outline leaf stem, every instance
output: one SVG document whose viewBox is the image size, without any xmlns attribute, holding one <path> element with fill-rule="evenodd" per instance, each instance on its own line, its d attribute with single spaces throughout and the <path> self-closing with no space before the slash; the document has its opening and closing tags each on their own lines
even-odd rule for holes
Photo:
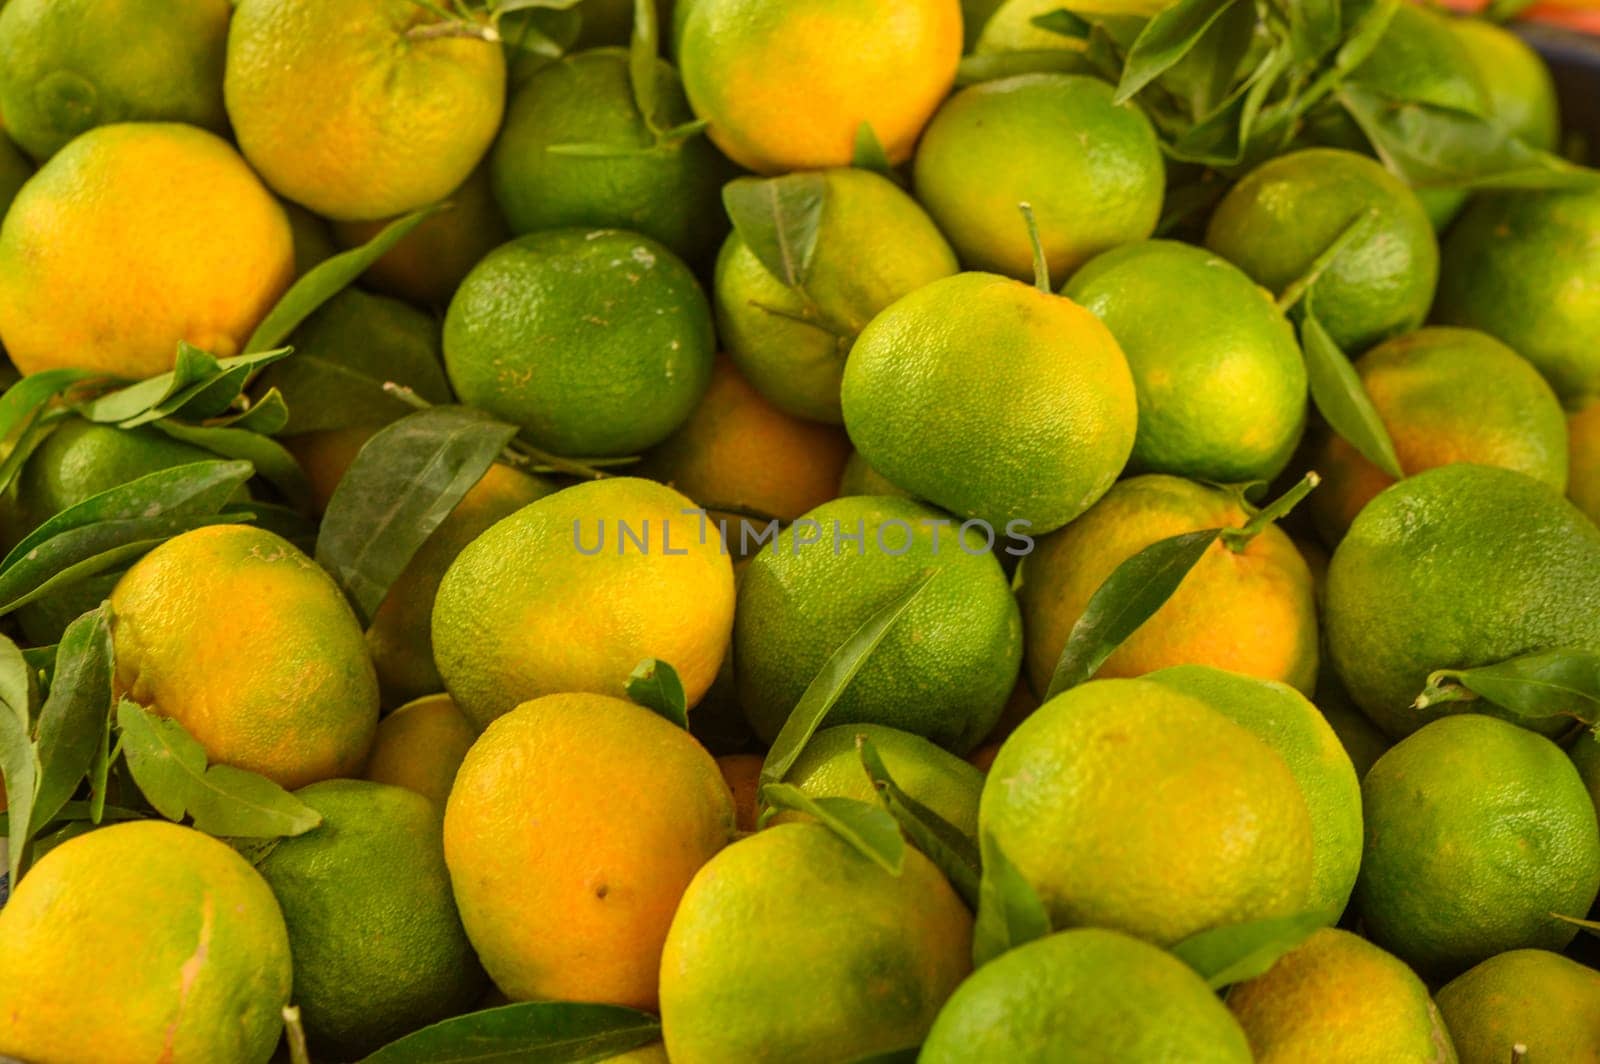
<svg viewBox="0 0 1600 1064">
<path fill-rule="evenodd" d="M 1313 261 L 1305 273 L 1287 286 L 1277 300 L 1277 306 L 1283 313 L 1288 313 L 1331 266 L 1336 259 L 1361 235 L 1367 223 L 1378 216 L 1378 209 L 1373 207 L 1359 214 L 1341 232 Z"/>
<path fill-rule="evenodd" d="M 412 389 L 392 381 L 387 381 L 382 384 L 382 390 L 387 394 L 412 407 L 417 410 L 429 409 L 434 405 L 421 397 Z"/>
<path fill-rule="evenodd" d="M 1455 674 L 1447 671 L 1439 671 L 1430 675 L 1423 691 L 1414 701 L 1411 708 L 1421 710 L 1437 705 L 1455 702 L 1475 701 L 1480 697 L 1465 686 L 1454 681 Z"/>
<path fill-rule="evenodd" d="M 1286 516 L 1313 490 L 1321 483 L 1321 476 L 1315 471 L 1309 471 L 1304 478 L 1271 503 L 1259 510 L 1240 529 L 1226 529 L 1221 533 L 1224 544 L 1235 553 L 1242 553 L 1255 538 L 1269 525 Z"/>
<path fill-rule="evenodd" d="M 299 1007 L 294 1005 L 285 1005 L 282 1010 L 286 1039 L 288 1046 L 291 1064 L 311 1064 Z"/>
<path fill-rule="evenodd" d="M 1042 245 L 1034 213 L 1030 203 L 1023 202 L 1018 205 L 1023 216 L 1032 248 L 1034 265 L 1035 287 L 1044 294 L 1054 294 L 1050 277 L 1048 263 Z"/>
<path fill-rule="evenodd" d="M 453 18 L 442 21 L 415 25 L 404 33 L 407 38 L 414 41 L 422 41 L 449 38 L 461 38 L 474 39 L 489 43 L 498 43 L 501 39 L 500 34 L 493 25 Z"/>
<path fill-rule="evenodd" d="M 511 442 L 508 449 L 530 462 L 535 466 L 551 472 L 580 477 L 592 480 L 604 479 L 612 475 L 597 467 L 579 459 L 570 459 L 550 453 L 536 447 L 519 437 Z"/>
</svg>

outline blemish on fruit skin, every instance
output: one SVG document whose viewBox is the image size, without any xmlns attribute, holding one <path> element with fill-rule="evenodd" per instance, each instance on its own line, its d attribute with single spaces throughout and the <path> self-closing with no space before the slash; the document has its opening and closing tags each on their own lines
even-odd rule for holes
<svg viewBox="0 0 1600 1064">
<path fill-rule="evenodd" d="M 609 895 L 609 885 L 602 883 L 596 887 L 594 892 L 597 899 L 603 900 Z"/>
</svg>

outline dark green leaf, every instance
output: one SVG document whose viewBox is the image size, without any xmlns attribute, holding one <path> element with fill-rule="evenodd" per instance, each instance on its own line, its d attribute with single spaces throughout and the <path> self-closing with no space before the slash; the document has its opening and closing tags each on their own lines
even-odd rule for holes
<svg viewBox="0 0 1600 1064">
<path fill-rule="evenodd" d="M 1072 630 L 1055 667 L 1045 701 L 1090 679 L 1117 648 L 1164 605 L 1210 546 L 1220 537 L 1222 530 L 1215 528 L 1180 534 L 1151 544 L 1122 562 L 1096 590 Z"/>
<path fill-rule="evenodd" d="M 418 549 L 488 469 L 517 432 L 515 428 L 466 406 L 436 406 L 410 415 L 382 429 L 365 444 L 338 485 L 325 512 L 315 556 L 343 588 L 364 623 L 369 623 L 389 588 Z"/>
<path fill-rule="evenodd" d="M 210 422 L 207 427 L 218 428 L 235 428 L 269 436 L 277 434 L 287 426 L 289 419 L 289 410 L 287 402 L 279 389 L 275 387 L 268 389 L 258 400 L 249 401 L 245 408 L 224 418 Z"/>
<path fill-rule="evenodd" d="M 9 814 L 13 824 L 30 824 L 39 769 L 35 748 L 25 728 L 11 713 L 0 711 L 0 775 L 3 779 Z M 13 828 L 8 837 L 8 867 L 10 883 L 14 887 L 20 879 L 28 851 L 29 828 Z"/>
<path fill-rule="evenodd" d="M 1051 934 L 1050 918 L 1043 903 L 1033 888 L 1010 861 L 990 834 L 985 832 L 981 837 L 982 871 L 973 940 L 973 967 L 980 967 L 1011 949 Z"/>
<path fill-rule="evenodd" d="M 210 515 L 174 515 L 161 518 L 106 522 L 68 531 L 48 542 L 0 576 L 0 615 L 60 592 L 94 576 L 127 565 L 174 536 L 200 527 L 230 522 L 233 518 Z"/>
<path fill-rule="evenodd" d="M 275 440 L 244 428 L 196 426 L 166 420 L 156 422 L 153 427 L 172 438 L 188 443 L 226 459 L 247 462 L 253 467 L 254 473 L 278 490 L 289 505 L 303 512 L 309 511 L 312 504 L 312 492 L 303 469 L 288 450 Z"/>
<path fill-rule="evenodd" d="M 281 787 L 262 776 L 226 765 L 207 766 L 206 752 L 179 722 L 162 716 L 126 698 L 118 705 L 117 716 L 125 762 L 144 796 L 163 817 L 178 822 L 188 813 L 197 829 L 215 836 L 265 838 L 302 835 L 322 824 L 322 817 Z"/>
<path fill-rule="evenodd" d="M 36 730 L 39 771 L 32 823 L 35 833 L 60 812 L 89 772 L 109 720 L 112 706 L 113 660 L 107 605 L 78 617 L 65 629 L 57 656 L 50 693 L 42 705 Z"/>
<path fill-rule="evenodd" d="M 858 125 L 855 138 L 852 167 L 873 171 L 883 176 L 893 178 L 893 169 L 888 159 L 887 154 L 870 123 L 863 121 Z"/>
<path fill-rule="evenodd" d="M 245 462 L 201 461 L 154 472 L 99 493 L 56 514 L 23 538 L 0 562 L 0 575 L 25 561 L 29 554 L 63 533 L 111 521 L 144 520 L 176 516 L 216 513 L 249 477 L 252 470 Z"/>
<path fill-rule="evenodd" d="M 1360 84 L 1345 84 L 1337 97 L 1387 167 L 1416 188 L 1600 189 L 1600 171 L 1572 164 L 1554 154 L 1534 149 L 1488 118 L 1423 102 L 1396 100 Z"/>
<path fill-rule="evenodd" d="M 1353 366 L 1315 316 L 1309 292 L 1304 302 L 1300 333 L 1312 401 L 1333 431 L 1384 472 L 1397 479 L 1404 476 L 1389 434 Z"/>
<path fill-rule="evenodd" d="M 943 872 L 968 906 L 975 910 L 978 904 L 981 863 L 978 851 L 972 840 L 944 818 L 906 793 L 896 784 L 871 740 L 865 734 L 855 736 L 859 757 L 884 806 L 910 841 Z"/>
<path fill-rule="evenodd" d="M 792 288 L 802 289 L 808 279 L 815 252 L 828 189 L 824 178 L 816 172 L 801 172 L 774 178 L 736 178 L 724 187 L 723 200 L 728 215 L 741 238 L 766 269 L 779 281 Z"/>
<path fill-rule="evenodd" d="M 626 683 L 626 692 L 631 700 L 683 728 L 688 729 L 687 705 L 686 694 L 679 676 L 670 664 L 654 659 L 644 659 L 631 673 Z"/>
<path fill-rule="evenodd" d="M 67 415 L 65 410 L 58 407 L 50 409 L 42 409 L 24 423 L 23 427 L 0 463 L 0 494 L 8 491 L 18 475 L 38 448 L 60 424 Z"/>
<path fill-rule="evenodd" d="M 1318 929 L 1329 926 L 1338 920 L 1339 911 L 1308 912 L 1254 921 L 1202 931 L 1176 944 L 1170 951 L 1204 978 L 1213 990 L 1263 975 L 1285 954 L 1296 948 Z"/>
<path fill-rule="evenodd" d="M 36 373 L 22 379 L 8 388 L 0 399 L 0 441 L 7 440 L 25 423 L 34 417 L 52 400 L 78 383 L 104 376 L 91 371 L 71 368 L 57 368 Z"/>
<path fill-rule="evenodd" d="M 186 344 L 180 344 L 177 362 L 173 370 L 100 397 L 80 406 L 77 412 L 90 421 L 129 428 L 177 415 L 199 418 L 212 416 L 225 410 L 240 394 L 251 373 L 289 355 L 288 347 L 219 359 Z"/>
<path fill-rule="evenodd" d="M 1179 0 L 1149 20 L 1134 43 L 1124 67 L 1114 102 L 1121 103 L 1127 101 L 1189 54 L 1215 22 L 1240 0 Z"/>
<path fill-rule="evenodd" d="M 1323 69 L 1306 89 L 1284 105 L 1288 115 L 1298 118 L 1340 85 L 1369 59 L 1384 37 L 1402 0 L 1364 0 L 1364 2 L 1345 5 L 1341 14 L 1342 20 L 1349 20 L 1350 30 L 1335 52 L 1334 61 Z"/>
<path fill-rule="evenodd" d="M 51 819 L 51 823 L 78 822 L 96 822 L 94 810 L 91 803 L 87 801 L 68 801 Z M 112 806 L 101 808 L 100 815 L 101 820 L 112 822 L 120 822 L 147 819 L 149 814 L 140 811 Z M 10 820 L 8 813 L 0 812 L 0 836 L 9 833 Z"/>
<path fill-rule="evenodd" d="M 582 1064 L 603 1060 L 660 1039 L 660 1023 L 654 1015 L 619 1006 L 570 1002 L 531 1002 L 504 1006 L 460 1016 L 420 1029 L 370 1054 L 360 1064 Z"/>
<path fill-rule="evenodd" d="M 792 784 L 766 783 L 761 786 L 761 802 L 770 809 L 784 809 L 812 816 L 867 858 L 892 875 L 898 876 L 903 869 L 905 841 L 894 819 L 884 809 L 859 800 L 837 797 L 813 798 Z"/>
<path fill-rule="evenodd" d="M 444 207 L 442 203 L 415 211 L 389 224 L 364 245 L 335 255 L 314 267 L 296 281 L 261 322 L 245 346 L 245 352 L 261 352 L 283 343 L 302 322 L 335 295 L 357 279 L 375 262 L 389 251 L 422 222 Z M 572 6 L 559 4 L 543 3 L 529 6 Z"/>
<path fill-rule="evenodd" d="M 656 0 L 635 0 L 633 24 L 629 55 L 629 75 L 635 105 L 645 126 L 653 132 L 657 132 L 657 65 L 659 53 L 659 35 Z"/>
<path fill-rule="evenodd" d="M 913 1046 L 902 1049 L 858 1058 L 851 1064 L 915 1064 L 919 1057 L 920 1046 Z"/>
<path fill-rule="evenodd" d="M 895 623 L 928 586 L 937 574 L 935 570 L 927 573 L 914 585 L 879 609 L 833 652 L 809 684 L 773 742 L 762 767 L 760 778 L 764 783 L 778 783 L 784 778 L 829 711 Z"/>
<path fill-rule="evenodd" d="M 1491 665 L 1465 669 L 1437 670 L 1429 676 L 1426 688 L 1415 702 L 1417 708 L 1479 696 L 1525 719 L 1534 720 L 1564 716 L 1592 724 L 1600 720 L 1600 652 L 1584 648 L 1561 648 L 1527 654 Z"/>
<path fill-rule="evenodd" d="M 1092 25 L 1084 19 L 1063 8 L 1036 16 L 1030 20 L 1031 24 L 1039 28 L 1071 39 L 1086 40 L 1092 31 Z"/>
<path fill-rule="evenodd" d="M 1277 5 L 1288 18 L 1295 56 L 1302 60 L 1318 60 L 1339 44 L 1343 35 L 1341 7 L 1339 0 L 1283 0 Z"/>
</svg>

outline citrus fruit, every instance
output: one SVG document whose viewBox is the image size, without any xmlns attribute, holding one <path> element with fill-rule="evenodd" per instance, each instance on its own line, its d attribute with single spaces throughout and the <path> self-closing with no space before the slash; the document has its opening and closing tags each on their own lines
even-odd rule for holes
<svg viewBox="0 0 1600 1064">
<path fill-rule="evenodd" d="M 67 365 L 136 380 L 171 369 L 180 339 L 219 356 L 234 355 L 291 280 L 294 265 L 291 233 L 283 211 L 236 152 L 224 140 L 194 127 L 171 124 L 126 124 L 97 127 L 59 151 L 17 195 L 0 228 L 0 337 L 17 368 L 25 374 Z"/>
<path fill-rule="evenodd" d="M 1347 150 L 1320 148 L 1293 152 L 1267 161 L 1245 176 L 1220 202 L 1209 224 L 1204 243 L 1277 295 L 1308 273 L 1314 261 L 1355 223 L 1362 228 L 1305 293 L 1306 303 L 1340 348 L 1353 355 L 1389 337 L 1418 327 L 1427 315 L 1438 279 L 1439 251 L 1428 216 L 1411 190 L 1374 160 Z"/>
<path fill-rule="evenodd" d="M 1593 804 L 1576 769 L 1554 742 L 1497 718 L 1465 713 L 1429 723 L 1385 753 L 1362 780 L 1367 839 L 1355 897 L 1366 929 L 1373 939 L 1430 978 L 1448 978 L 1502 951 L 1523 948 L 1562 949 L 1578 929 L 1551 914 L 1586 915 L 1600 888 L 1600 833 Z"/>
<path fill-rule="evenodd" d="M 368 269 L 362 279 L 373 288 L 423 306 L 447 307 L 459 284 L 476 263 L 511 236 L 494 198 L 487 166 L 480 166 L 448 198 L 448 207 L 421 222 Z M 374 238 L 391 220 L 333 223 L 332 232 L 345 248 L 357 247 Z"/>
<path fill-rule="evenodd" d="M 899 789 L 970 837 L 976 837 L 978 803 L 983 783 L 982 774 L 970 764 L 921 737 L 897 729 L 871 724 L 852 724 L 821 729 L 814 735 L 784 778 L 813 797 L 851 798 L 877 804 L 877 791 L 864 769 L 857 746 L 857 737 L 869 739 Z"/>
<path fill-rule="evenodd" d="M 1412 101 L 1484 117 L 1493 117 L 1492 100 L 1478 66 L 1461 37 L 1452 29 L 1452 18 L 1418 4 L 1397 5 L 1386 29 L 1366 59 L 1348 76 L 1353 83 L 1393 100 Z M 1436 229 L 1443 230 L 1460 210 L 1468 195 L 1464 188 L 1424 187 L 1415 190 Z M 1351 120 L 1341 113 L 1338 122 L 1349 127 L 1333 138 L 1333 143 L 1375 152 Z"/>
<path fill-rule="evenodd" d="M 525 703 L 489 726 L 460 767 L 445 813 L 445 854 L 466 931 L 495 984 L 513 1000 L 551 999 L 601 1002 L 655 1009 L 662 945 L 680 898 L 698 869 L 730 840 L 735 829 L 733 800 L 714 760 L 686 731 L 634 703 L 602 695 L 562 693 Z"/>
<path fill-rule="evenodd" d="M 485 980 L 458 918 L 442 849 L 442 808 L 408 789 L 360 780 L 329 780 L 300 789 L 295 796 L 323 817 L 321 826 L 303 835 L 278 841 L 257 866 L 282 908 L 294 961 L 294 994 L 310 1044 L 338 1059 L 355 1059 L 414 1029 L 469 1009 L 482 992 Z"/>
<path fill-rule="evenodd" d="M 667 1052 L 674 1064 L 698 1064 L 761 1059 L 807 1064 L 856 1059 L 918 1043 L 926 1033 L 941 1005 L 970 969 L 972 917 L 943 876 L 918 850 L 906 846 L 901 874 L 890 874 L 819 823 L 784 823 L 738 841 L 707 863 L 692 880 L 672 921 L 661 963 L 661 1016 Z"/>
<path fill-rule="evenodd" d="M 797 0 L 775 5 L 762 0 L 695 0 L 680 35 L 678 54 L 687 95 L 696 115 L 709 121 L 709 137 L 737 164 L 764 174 L 851 164 L 859 127 L 869 124 L 892 164 L 906 161 L 925 123 L 953 84 L 962 45 L 962 21 L 959 0 Z"/>
<path fill-rule="evenodd" d="M 34 171 L 31 163 L 7 136 L 4 129 L 0 126 L 0 219 L 3 219 L 17 193 Z"/>
<path fill-rule="evenodd" d="M 726 356 L 719 356 L 713 364 L 710 382 L 703 399 L 683 425 L 649 454 L 640 470 L 706 505 L 722 504 L 755 511 L 788 521 L 835 497 L 851 444 L 839 429 L 794 417 L 778 409 L 757 392 Z"/>
<path fill-rule="evenodd" d="M 535 445 L 563 455 L 624 456 L 658 443 L 685 421 L 705 392 L 713 358 L 713 325 L 707 300 L 687 267 L 665 247 L 643 236 L 622 231 L 565 229 L 527 235 L 504 245 L 482 260 L 460 285 L 445 318 L 444 349 L 447 372 L 460 400 L 520 426 Z"/>
<path fill-rule="evenodd" d="M 1493 956 L 1452 980 L 1438 992 L 1438 1003 L 1463 1064 L 1498 1064 L 1513 1059 L 1518 1046 L 1527 1062 L 1600 1059 L 1600 972 L 1546 950 L 1518 949 Z"/>
<path fill-rule="evenodd" d="M 263 368 L 250 389 L 258 399 L 274 387 L 281 392 L 289 407 L 289 418 L 281 434 L 290 437 L 356 427 L 379 428 L 413 411 L 411 405 L 382 391 L 382 383 L 391 381 L 412 390 L 423 402 L 448 403 L 452 397 L 441 360 L 440 328 L 436 319 L 402 301 L 349 288 L 331 298 L 290 334 L 293 355 Z"/>
<path fill-rule="evenodd" d="M 227 113 L 243 153 L 274 191 L 332 220 L 361 221 L 395 216 L 446 198 L 467 179 L 489 148 L 503 115 L 506 75 L 504 55 L 494 38 L 453 32 L 478 25 L 470 21 L 444 22 L 431 8 L 405 0 L 237 0 L 229 33 L 224 87 Z"/>
<path fill-rule="evenodd" d="M 1595 523 L 1600 526 L 1600 397 L 1571 414 L 1568 422 L 1569 438 L 1569 498 Z"/>
<path fill-rule="evenodd" d="M 1058 33 L 1037 24 L 1033 21 L 1062 9 L 1057 0 L 1003 0 L 997 5 L 990 0 L 993 12 L 982 25 L 968 30 L 976 34 L 971 50 L 980 55 L 1048 50 L 1084 50 L 1083 40 Z M 1085 17 L 1097 14 L 1152 17 L 1171 4 L 1171 0 L 1084 0 L 1072 6 L 1073 12 Z"/>
<path fill-rule="evenodd" d="M 1033 249 L 1017 204 L 1031 204 L 1050 271 L 1059 278 L 1102 251 L 1151 236 L 1161 213 L 1166 171 L 1152 125 L 1134 105 L 1112 103 L 1114 88 L 1092 76 L 1038 73 L 985 82 L 960 90 L 939 109 L 917 149 L 914 171 L 915 194 L 952 241 L 964 265 L 1021 279 L 1033 276 Z"/>
<path fill-rule="evenodd" d="M 904 295 L 958 270 L 953 251 L 927 214 L 898 185 L 875 173 L 857 169 L 832 169 L 812 178 L 821 184 L 822 207 L 818 217 L 816 243 L 803 291 L 791 288 L 764 265 L 736 229 L 727 239 L 717 259 L 714 286 L 719 335 L 742 374 L 781 411 L 800 417 L 832 423 L 841 422 L 839 390 L 846 357 L 857 335 L 880 311 Z"/>
<path fill-rule="evenodd" d="M 642 659 L 653 657 L 674 666 L 693 706 L 711 685 L 728 645 L 734 606 L 733 570 L 720 539 L 693 511 L 694 503 L 664 486 L 635 478 L 612 478 L 575 485 L 532 503 L 490 527 L 457 555 L 440 584 L 431 620 L 435 659 L 447 688 L 467 716 L 479 729 L 523 701 L 560 691 L 587 691 L 622 696 L 629 675 Z"/>
<path fill-rule="evenodd" d="M 909 494 L 891 483 L 879 473 L 857 452 L 852 449 L 841 473 L 836 494 L 840 496 L 867 495 L 884 495 L 910 498 Z"/>
<path fill-rule="evenodd" d="M 1296 779 L 1310 815 L 1313 850 L 1312 886 L 1307 898 L 1306 910 L 1327 910 L 1331 921 L 1344 910 L 1355 884 L 1363 846 L 1363 830 L 1360 781 L 1336 734 L 1314 705 L 1303 694 L 1285 685 L 1202 666 L 1188 665 L 1148 673 L 1147 679 L 1198 699 L 1251 732 L 1281 756 Z"/>
<path fill-rule="evenodd" d="M 459 553 L 492 525 L 556 489 L 549 482 L 498 463 L 491 466 L 417 550 L 393 583 L 373 616 L 365 638 L 387 703 L 399 704 L 444 689 L 444 682 L 435 664 L 431 632 L 431 615 L 440 582 Z"/>
<path fill-rule="evenodd" d="M 993 531 L 1044 534 L 1077 517 L 1109 489 L 1130 455 L 1137 425 L 1137 400 L 1128 364 L 1111 333 L 1091 313 L 1067 299 L 994 274 L 964 273 L 932 283 L 891 304 L 859 335 L 846 364 L 842 393 L 845 425 L 858 452 L 891 482 L 964 518 L 986 521 Z"/>
<path fill-rule="evenodd" d="M 1300 1064 L 1307 1061 L 1338 1061 L 1350 1064 L 1456 1064 L 1451 1037 L 1425 985 L 1404 963 L 1358 936 L 1343 930 L 1324 928 L 1278 960 L 1266 974 L 1231 988 L 1226 1003 L 1244 1028 L 1258 1064 Z"/>
<path fill-rule="evenodd" d="M 736 826 L 739 832 L 748 833 L 757 831 L 759 778 L 764 758 L 754 754 L 733 754 L 717 757 L 717 763 L 729 787 L 734 801 Z"/>
<path fill-rule="evenodd" d="M 1388 734 L 1399 737 L 1463 703 L 1411 708 L 1433 670 L 1492 664 L 1527 653 L 1558 647 L 1600 647 L 1600 614 L 1587 605 L 1600 600 L 1600 530 L 1553 489 L 1519 472 L 1457 463 L 1422 472 L 1382 492 L 1361 512 L 1334 554 L 1328 573 L 1324 621 L 1330 660 L 1355 702 Z M 1562 730 L 1565 718 L 1541 723 Z"/>
<path fill-rule="evenodd" d="M 1135 471 L 1166 473 L 1223 483 L 1273 479 L 1288 461 L 1304 427 L 1307 395 L 1306 371 L 1292 328 L 1268 295 L 1238 269 L 1202 249 L 1170 241 L 1146 241 L 1121 247 L 1095 257 L 1078 270 L 1061 292 L 1098 316 L 1117 340 L 1129 363 L 1138 397 L 1139 425 L 1129 466 Z"/>
<path fill-rule="evenodd" d="M 231 8 L 226 0 L 12 0 L 0 18 L 0 114 L 9 137 L 36 159 L 47 159 L 77 135 L 97 126 L 132 121 L 176 121 L 224 134 L 228 128 L 222 93 L 225 45 Z"/>
<path fill-rule="evenodd" d="M 1082 684 L 1044 703 L 1004 742 L 985 780 L 978 822 L 1040 896 L 1055 927 L 1092 926 L 1119 930 L 1167 946 L 1205 929 L 1304 911 L 1313 880 L 1313 826 L 1299 787 L 1283 758 L 1258 737 L 1195 697 L 1146 680 L 1104 680 Z"/>
<path fill-rule="evenodd" d="M 1095 674 L 1102 678 L 1134 677 L 1173 665 L 1203 664 L 1289 685 L 1305 693 L 1313 690 L 1318 666 L 1317 618 L 1310 571 L 1289 537 L 1269 524 L 1239 553 L 1220 542 L 1213 544 L 1160 609 L 1116 649 Z M 1088 513 L 1056 534 L 1043 538 L 1021 565 L 1018 592 L 1027 638 L 1025 672 L 1036 695 L 1046 692 L 1063 647 L 1094 593 L 1122 562 L 1160 539 L 1210 528 L 1242 526 L 1249 517 L 1235 494 L 1166 475 L 1150 474 L 1120 482 Z"/>
<path fill-rule="evenodd" d="M 970 1064 L 1002 1060 L 1019 1064 L 1042 1064 L 1069 1059 L 1090 1064 L 1151 1064 L 1179 1060 L 1195 1064 L 1248 1064 L 1251 1052 L 1239 1025 L 1198 975 L 1180 960 L 1147 943 L 1109 929 L 1079 929 L 1059 932 L 1012 949 L 981 969 L 959 987 L 941 1011 L 918 1059 L 929 1064 Z"/>
<path fill-rule="evenodd" d="M 205 748 L 210 760 L 257 772 L 290 789 L 330 777 L 358 775 L 372 741 L 377 721 L 377 684 L 357 620 L 334 581 L 299 549 L 268 531 L 241 525 L 214 525 L 181 534 L 157 547 L 126 571 L 111 596 L 116 654 L 116 687 L 122 694 L 181 724 Z"/>
<path fill-rule="evenodd" d="M 1530 191 L 1484 193 L 1475 198 L 1447 237 L 1435 316 L 1440 322 L 1477 328 L 1496 336 L 1533 363 L 1565 400 L 1600 392 L 1600 355 L 1591 341 L 1600 324 L 1600 297 L 1589 280 L 1600 270 L 1600 247 L 1593 235 L 1600 223 L 1600 189 L 1580 192 Z"/>
<path fill-rule="evenodd" d="M 1549 69 L 1537 52 L 1514 33 L 1487 20 L 1465 18 L 1449 20 L 1448 24 L 1464 48 L 1487 93 L 1489 116 L 1533 148 L 1550 151 L 1558 149 L 1561 124 L 1555 85 Z"/>
<path fill-rule="evenodd" d="M 981 529 L 957 527 L 957 522 L 936 510 L 906 499 L 863 496 L 826 502 L 786 528 L 749 563 L 740 584 L 734 628 L 734 659 L 740 701 L 754 731 L 766 743 L 772 742 L 811 681 L 833 653 L 866 622 L 933 573 L 930 583 L 888 632 L 824 718 L 830 724 L 883 724 L 922 736 L 959 754 L 971 749 L 993 726 L 1015 681 L 1021 653 L 1021 622 L 1006 579 Z"/>
<path fill-rule="evenodd" d="M 1530 364 L 1492 336 L 1473 330 L 1449 327 L 1429 327 L 1385 341 L 1355 361 L 1357 373 L 1393 443 L 1403 472 L 1412 473 L 1460 461 L 1518 470 L 1563 492 L 1567 486 L 1568 456 L 1566 417 L 1555 394 Z M 1339 436 L 1327 432 L 1310 462 L 1323 475 L 1323 484 L 1309 498 L 1309 508 L 1328 542 L 1336 542 L 1363 507 L 1393 480 Z"/>
<path fill-rule="evenodd" d="M 291 982 L 290 949 L 281 913 L 263 879 L 231 847 L 195 831 L 162 821 L 138 821 L 98 829 L 51 850 L 17 885 L 0 915 L 0 962 L 8 976 L 0 985 L 0 1053 L 35 1061 L 162 1060 L 177 1064 L 267 1060 L 279 1040 Z"/>
<path fill-rule="evenodd" d="M 424 696 L 403 706 L 380 720 L 363 774 L 366 780 L 408 789 L 430 799 L 442 811 L 462 760 L 478 734 L 447 694 Z"/>
<path fill-rule="evenodd" d="M 631 84 L 628 52 L 617 47 L 574 54 L 543 67 L 516 90 L 509 103 L 504 126 L 491 155 L 494 193 L 513 230 L 518 233 L 572 226 L 622 228 L 646 234 L 693 263 L 707 258 L 728 229 L 719 191 L 733 170 L 703 135 L 669 138 L 657 134 L 693 121 L 677 72 L 666 61 L 656 61 L 656 112 L 647 118 L 638 112 Z M 577 145 L 592 146 L 595 153 L 570 154 L 562 149 Z"/>
</svg>

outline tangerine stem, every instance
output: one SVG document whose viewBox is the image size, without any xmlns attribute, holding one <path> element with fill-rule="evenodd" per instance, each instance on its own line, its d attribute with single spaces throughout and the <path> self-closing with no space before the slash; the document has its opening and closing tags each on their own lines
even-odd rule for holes
<svg viewBox="0 0 1600 1064">
<path fill-rule="evenodd" d="M 474 39 L 489 43 L 498 43 L 501 39 L 497 30 L 491 25 L 451 18 L 445 21 L 417 25 L 406 31 L 405 36 L 410 39 L 419 41 L 449 38 L 461 38 Z"/>
<path fill-rule="evenodd" d="M 1030 203 L 1022 202 L 1018 206 L 1024 218 L 1033 253 L 1035 282 L 1036 288 L 1046 294 L 1053 294 L 1048 265 L 1042 245 L 1036 220 Z"/>
<path fill-rule="evenodd" d="M 1314 471 L 1310 471 L 1297 483 L 1276 500 L 1259 510 L 1240 529 L 1228 529 L 1223 531 L 1222 538 L 1226 546 L 1237 554 L 1244 551 L 1255 537 L 1269 525 L 1290 513 L 1321 481 L 1320 475 Z"/>
</svg>

